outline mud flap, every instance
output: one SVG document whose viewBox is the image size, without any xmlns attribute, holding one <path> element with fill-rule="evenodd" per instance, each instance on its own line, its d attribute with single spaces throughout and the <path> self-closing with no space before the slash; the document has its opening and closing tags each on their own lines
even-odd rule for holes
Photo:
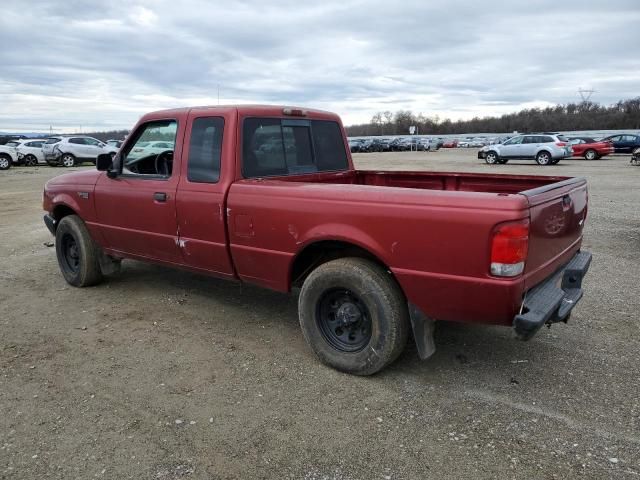
<svg viewBox="0 0 640 480">
<path fill-rule="evenodd" d="M 121 261 L 104 253 L 101 248 L 99 250 L 99 256 L 98 258 L 101 271 L 104 275 L 108 275 L 115 274 L 120 272 L 121 265 Z"/>
<path fill-rule="evenodd" d="M 427 316 L 419 309 L 411 303 L 408 303 L 410 317 L 412 326 L 413 334 L 417 347 L 419 358 L 423 360 L 427 359 L 435 353 L 436 349 L 433 335 L 435 326 L 435 321 Z"/>
</svg>

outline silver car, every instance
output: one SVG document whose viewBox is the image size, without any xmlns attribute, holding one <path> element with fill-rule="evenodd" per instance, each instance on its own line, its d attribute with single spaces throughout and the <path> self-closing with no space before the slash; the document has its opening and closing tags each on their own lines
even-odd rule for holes
<svg viewBox="0 0 640 480">
<path fill-rule="evenodd" d="M 514 136 L 500 144 L 488 145 L 482 148 L 478 153 L 478 159 L 484 159 L 487 164 L 506 164 L 509 160 L 518 159 L 525 159 L 534 160 L 540 165 L 553 165 L 558 163 L 562 159 L 572 156 L 573 151 L 566 138 L 560 135 L 554 134 L 528 134 Z"/>
</svg>

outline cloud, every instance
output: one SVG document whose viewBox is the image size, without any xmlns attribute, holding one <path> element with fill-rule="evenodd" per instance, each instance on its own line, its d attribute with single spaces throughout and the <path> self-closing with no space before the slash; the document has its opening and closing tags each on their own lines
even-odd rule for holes
<svg viewBox="0 0 640 480">
<path fill-rule="evenodd" d="M 31 0 L 27 9 L 20 0 L 4 0 L 0 24 L 0 130 L 68 130 L 131 127 L 140 115 L 155 109 L 198 104 L 216 104 L 219 90 L 221 103 L 271 103 L 294 104 L 337 111 L 347 124 L 368 121 L 376 111 L 408 109 L 428 115 L 457 118 L 499 114 L 530 106 L 576 101 L 578 87 L 595 88 L 594 100 L 606 103 L 638 95 L 640 88 L 640 56 L 634 53 L 640 41 L 640 8 L 636 1 L 582 2 L 539 2 L 504 6 L 503 2 L 423 1 L 408 0 L 402 4 L 359 0 L 312 2 L 206 1 L 116 0 L 99 4 L 77 0 Z"/>
</svg>

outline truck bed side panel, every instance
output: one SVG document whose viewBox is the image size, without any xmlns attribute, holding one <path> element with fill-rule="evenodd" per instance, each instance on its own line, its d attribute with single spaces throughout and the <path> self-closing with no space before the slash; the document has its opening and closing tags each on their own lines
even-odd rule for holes
<svg viewBox="0 0 640 480">
<path fill-rule="evenodd" d="M 528 217 L 527 201 L 523 196 L 487 193 L 428 191 L 403 188 L 349 185 L 299 183 L 270 180 L 245 180 L 232 184 L 228 199 L 228 219 L 232 256 L 239 276 L 244 280 L 282 291 L 289 290 L 292 262 L 298 253 L 312 243 L 325 240 L 345 241 L 364 248 L 386 264 L 395 275 L 409 299 L 430 316 L 438 319 L 509 324 L 521 301 L 523 290 L 522 280 L 497 280 L 489 276 L 490 234 L 495 223 Z"/>
</svg>

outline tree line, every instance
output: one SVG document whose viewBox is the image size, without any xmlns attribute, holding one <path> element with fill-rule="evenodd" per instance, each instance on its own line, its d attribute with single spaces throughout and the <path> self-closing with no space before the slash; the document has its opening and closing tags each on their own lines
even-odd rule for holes
<svg viewBox="0 0 640 480">
<path fill-rule="evenodd" d="M 416 126 L 420 134 L 500 133 L 514 132 L 595 130 L 640 129 L 640 97 L 624 100 L 608 106 L 589 101 L 556 105 L 543 108 L 531 108 L 495 117 L 475 117 L 469 120 L 458 120 L 442 119 L 437 116 L 427 116 L 422 113 L 416 114 L 409 110 L 376 112 L 369 123 L 354 125 L 346 127 L 347 135 L 353 136 L 396 135 L 409 134 L 409 126 Z"/>
</svg>

